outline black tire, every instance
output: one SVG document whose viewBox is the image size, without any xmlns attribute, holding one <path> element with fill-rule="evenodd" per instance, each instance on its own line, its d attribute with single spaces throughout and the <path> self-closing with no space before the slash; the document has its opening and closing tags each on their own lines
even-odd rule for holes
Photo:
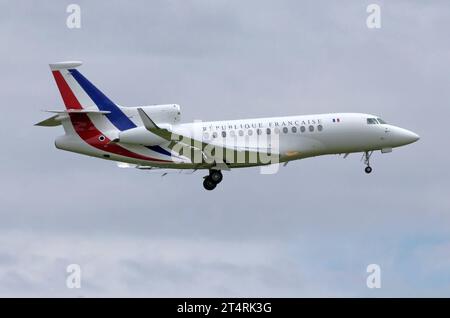
<svg viewBox="0 0 450 318">
<path fill-rule="evenodd" d="M 223 178 L 223 176 L 220 170 L 211 170 L 209 176 L 213 182 L 217 184 L 221 182 Z"/>
<path fill-rule="evenodd" d="M 365 172 L 368 174 L 370 174 L 372 172 L 372 168 L 369 166 L 368 166 L 365 168 Z"/>
<path fill-rule="evenodd" d="M 209 177 L 211 176 L 208 176 L 204 179 L 203 184 L 204 188 L 209 191 L 213 190 L 214 189 L 215 189 L 217 184 Z"/>
</svg>

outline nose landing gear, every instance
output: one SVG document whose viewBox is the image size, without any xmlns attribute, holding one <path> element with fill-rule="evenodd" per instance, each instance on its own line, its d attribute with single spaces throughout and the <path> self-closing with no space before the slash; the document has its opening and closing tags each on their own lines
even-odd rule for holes
<svg viewBox="0 0 450 318">
<path fill-rule="evenodd" d="M 220 170 L 210 170 L 209 173 L 209 175 L 204 177 L 203 185 L 206 190 L 210 191 L 216 188 L 217 184 L 218 184 L 222 181 L 223 177 L 223 176 Z"/>
<path fill-rule="evenodd" d="M 370 166 L 370 158 L 373 152 L 374 151 L 366 151 L 363 156 L 364 162 L 364 164 L 366 164 L 365 172 L 368 174 L 370 174 L 372 172 L 372 168 Z"/>
</svg>

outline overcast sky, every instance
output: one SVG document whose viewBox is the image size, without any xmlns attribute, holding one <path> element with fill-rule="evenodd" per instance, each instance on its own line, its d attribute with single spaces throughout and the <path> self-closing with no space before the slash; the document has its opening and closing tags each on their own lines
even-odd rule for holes
<svg viewBox="0 0 450 318">
<path fill-rule="evenodd" d="M 230 0 L 198 1 L 146 1 L 77 1 L 81 6 L 81 29 L 66 28 L 66 6 L 75 1 L 0 1 L 1 71 L 0 79 L 1 125 L 3 153 L 0 169 L 0 296 L 299 296 L 450 296 L 450 205 L 448 129 L 450 114 L 450 3 L 446 1 L 238 1 Z M 161 175 L 144 171 L 117 168 L 115 163 L 56 150 L 53 139 L 64 132 L 59 128 L 40 128 L 32 125 L 48 116 L 40 110 L 62 108 L 62 102 L 47 63 L 73 59 L 84 61 L 80 71 L 120 105 L 180 103 L 183 121 L 246 118 L 337 112 L 364 112 L 377 114 L 389 122 L 419 133 L 421 141 L 386 154 L 375 153 L 372 160 L 373 174 L 365 175 L 359 153 L 347 157 L 329 156 L 292 162 L 275 175 L 261 175 L 258 168 L 236 170 L 224 173 L 224 181 L 212 193 L 202 189 L 203 171 L 190 175 Z M 82 268 L 82 289 L 66 288 L 66 267 L 74 262 Z M 368 29 L 366 6 L 372 2 L 381 5 L 382 29 Z M 366 266 L 373 263 L 381 266 L 381 289 L 366 288 Z"/>
</svg>

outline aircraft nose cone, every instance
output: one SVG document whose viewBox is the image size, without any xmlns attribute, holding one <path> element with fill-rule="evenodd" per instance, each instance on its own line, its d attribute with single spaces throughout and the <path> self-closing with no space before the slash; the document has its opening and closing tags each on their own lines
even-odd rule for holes
<svg viewBox="0 0 450 318">
<path fill-rule="evenodd" d="M 420 139 L 420 136 L 413 132 L 405 129 L 399 129 L 398 134 L 398 138 L 400 142 L 404 145 L 416 142 L 417 141 Z"/>
<path fill-rule="evenodd" d="M 420 138 L 421 137 L 417 134 L 413 132 L 410 132 L 410 136 L 409 138 L 411 139 L 411 143 L 414 142 L 418 141 Z"/>
</svg>

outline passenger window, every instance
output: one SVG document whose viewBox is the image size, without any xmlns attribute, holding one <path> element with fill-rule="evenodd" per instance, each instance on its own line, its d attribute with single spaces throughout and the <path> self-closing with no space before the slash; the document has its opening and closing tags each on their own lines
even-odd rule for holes
<svg viewBox="0 0 450 318">
<path fill-rule="evenodd" d="M 309 127 L 309 131 L 312 132 L 314 131 L 314 126 L 310 125 Z"/>
<path fill-rule="evenodd" d="M 218 135 L 217 132 L 213 132 L 212 136 L 213 138 L 217 138 Z"/>
<path fill-rule="evenodd" d="M 271 130 L 272 129 L 268 128 L 266 130 L 267 135 L 270 135 L 271 134 Z"/>
<path fill-rule="evenodd" d="M 305 130 L 305 126 L 301 126 L 300 129 L 302 133 L 304 133 L 306 129 Z"/>
<path fill-rule="evenodd" d="M 243 136 L 244 134 L 243 130 L 239 130 L 238 134 L 240 135 L 238 136 Z"/>
<path fill-rule="evenodd" d="M 317 129 L 319 130 L 317 131 L 322 131 L 323 130 L 323 126 L 322 125 L 318 125 Z"/>
<path fill-rule="evenodd" d="M 257 135 L 261 135 L 262 134 L 262 130 L 261 129 L 257 129 Z"/>
<path fill-rule="evenodd" d="M 296 127 L 292 127 L 292 129 L 291 127 L 292 133 L 296 133 L 297 132 L 297 128 Z"/>
<path fill-rule="evenodd" d="M 230 130 L 229 133 L 231 137 L 235 137 L 235 131 L 234 130 Z"/>
<path fill-rule="evenodd" d="M 222 137 L 225 138 L 226 136 L 226 131 L 222 131 Z"/>
<path fill-rule="evenodd" d="M 247 133 L 249 135 L 247 136 L 252 136 L 253 134 L 253 130 L 251 129 L 249 129 Z"/>
<path fill-rule="evenodd" d="M 274 132 L 275 134 L 279 134 L 280 131 L 279 128 L 275 127 L 277 128 L 274 128 Z"/>
<path fill-rule="evenodd" d="M 286 127 L 283 128 L 283 133 L 287 134 L 288 132 L 288 128 Z"/>
</svg>

